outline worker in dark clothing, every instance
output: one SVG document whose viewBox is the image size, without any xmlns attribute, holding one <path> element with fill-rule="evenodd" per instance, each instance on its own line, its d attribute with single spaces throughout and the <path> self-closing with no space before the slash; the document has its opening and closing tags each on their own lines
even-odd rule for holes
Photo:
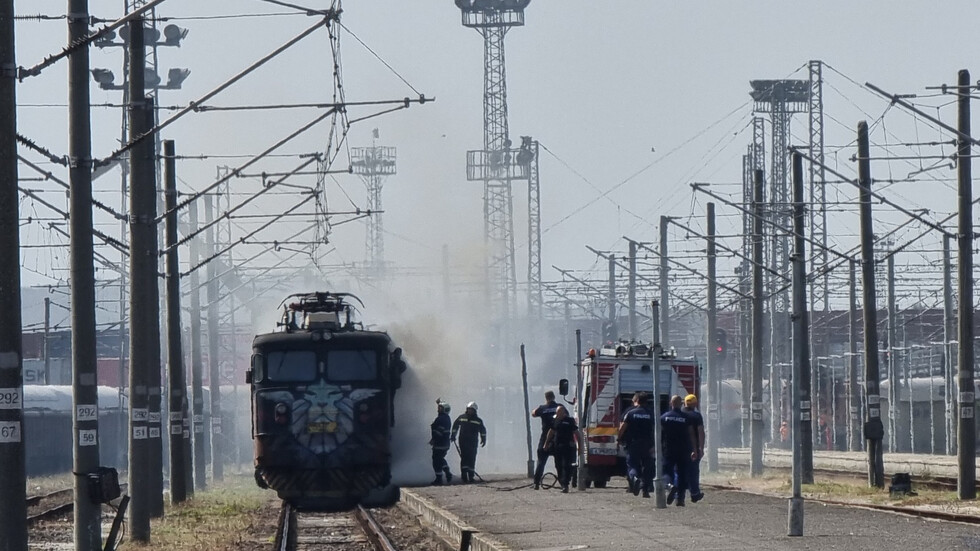
<svg viewBox="0 0 980 551">
<path fill-rule="evenodd" d="M 643 498 L 649 498 L 655 469 L 654 460 L 652 456 L 653 440 L 653 414 L 648 405 L 648 396 L 646 392 L 636 392 L 633 397 L 633 406 L 624 416 L 619 428 L 618 437 L 618 444 L 626 447 L 627 455 L 626 461 L 627 469 L 627 478 L 630 490 L 634 496 L 638 495 L 642 489 Z"/>
<path fill-rule="evenodd" d="M 538 460 L 534 476 L 534 489 L 539 490 L 549 453 L 544 447 L 548 431 L 552 428 L 555 412 L 559 406 L 555 400 L 555 396 L 554 392 L 549 390 L 545 394 L 546 403 L 539 406 L 531 413 L 532 417 L 539 417 L 541 420 L 541 425 L 542 431 L 538 442 L 537 455 Z"/>
<path fill-rule="evenodd" d="M 552 428 L 548 431 L 544 445 L 545 449 L 550 449 L 555 457 L 555 462 L 562 493 L 568 493 L 569 485 L 572 475 L 572 465 L 575 459 L 576 449 L 576 444 L 578 437 L 576 421 L 568 413 L 565 407 L 559 405 L 556 410 Z"/>
<path fill-rule="evenodd" d="M 676 498 L 676 506 L 684 506 L 685 494 L 688 486 L 687 475 L 689 465 L 696 455 L 696 442 L 694 428 L 690 417 L 681 410 L 683 401 L 680 396 L 676 395 L 671 398 L 670 405 L 671 409 L 661 416 L 663 457 L 664 456 L 663 475 L 670 488 L 667 498 L 667 505 L 674 503 Z"/>
<path fill-rule="evenodd" d="M 475 464 L 478 448 L 478 440 L 481 447 L 486 445 L 486 429 L 482 420 L 477 414 L 478 406 L 476 402 L 469 402 L 463 414 L 456 418 L 452 426 L 450 438 L 454 443 L 459 436 L 458 448 L 460 456 L 460 467 L 463 483 L 474 483 Z"/>
<path fill-rule="evenodd" d="M 451 409 L 450 404 L 439 399 L 437 403 L 437 416 L 430 426 L 431 436 L 429 443 L 432 448 L 432 464 L 435 474 L 433 485 L 443 485 L 443 473 L 446 478 L 446 484 L 451 484 L 453 477 L 446 459 L 447 454 L 450 448 L 450 433 L 452 422 L 449 415 Z"/>
<path fill-rule="evenodd" d="M 704 422 L 703 417 L 698 410 L 698 401 L 697 396 L 690 394 L 684 397 L 684 406 L 681 410 L 690 417 L 695 434 L 696 444 L 695 450 L 697 456 L 693 455 L 688 471 L 688 488 L 690 492 L 691 501 L 696 503 L 702 499 L 704 495 L 700 488 L 700 462 L 704 455 L 705 437 Z"/>
</svg>

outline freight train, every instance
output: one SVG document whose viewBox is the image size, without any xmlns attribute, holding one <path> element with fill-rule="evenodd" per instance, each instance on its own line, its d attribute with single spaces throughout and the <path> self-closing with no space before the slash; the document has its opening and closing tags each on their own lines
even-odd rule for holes
<svg viewBox="0 0 980 551">
<path fill-rule="evenodd" d="M 394 397 L 407 366 L 400 351 L 385 332 L 368 330 L 353 320 L 357 298 L 347 293 L 317 292 L 288 296 L 283 302 L 283 315 L 276 331 L 254 337 L 253 356 L 247 379 L 251 389 L 255 476 L 258 486 L 275 490 L 280 498 L 301 510 L 342 511 L 358 506 L 387 506 L 399 500 L 399 488 L 391 483 L 391 432 L 395 424 Z"/>
</svg>

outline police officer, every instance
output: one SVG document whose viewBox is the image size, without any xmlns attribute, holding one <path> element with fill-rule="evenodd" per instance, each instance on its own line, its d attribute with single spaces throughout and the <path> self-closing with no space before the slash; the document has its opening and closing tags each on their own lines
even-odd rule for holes
<svg viewBox="0 0 980 551">
<path fill-rule="evenodd" d="M 476 402 L 471 402 L 467 404 L 465 412 L 457 418 L 452 425 L 451 440 L 456 443 L 458 433 L 459 439 L 460 468 L 463 483 L 474 483 L 475 465 L 478 439 L 481 447 L 486 445 L 486 429 L 482 420 L 477 414 L 478 406 Z"/>
<path fill-rule="evenodd" d="M 626 446 L 627 456 L 626 462 L 627 468 L 627 477 L 630 491 L 636 496 L 642 491 L 644 498 L 649 498 L 655 467 L 651 451 L 653 447 L 653 414 L 648 405 L 648 396 L 646 392 L 636 392 L 633 397 L 633 406 L 624 416 L 619 428 L 618 437 L 619 445 Z"/>
<path fill-rule="evenodd" d="M 577 435 L 578 428 L 574 419 L 569 415 L 565 407 L 559 405 L 556 410 L 552 428 L 548 432 L 544 445 L 545 449 L 551 449 L 555 457 L 555 462 L 558 473 L 558 479 L 562 489 L 562 493 L 567 493 L 572 474 L 572 465 L 575 459 Z"/>
<path fill-rule="evenodd" d="M 696 444 L 695 450 L 696 456 L 692 455 L 692 460 L 689 466 L 688 475 L 688 485 L 690 492 L 691 501 L 695 503 L 701 500 L 704 495 L 700 488 L 700 462 L 704 455 L 705 435 L 703 416 L 698 409 L 698 401 L 697 396 L 690 394 L 684 397 L 684 406 L 681 410 L 688 415 L 690 419 L 695 432 Z"/>
<path fill-rule="evenodd" d="M 549 453 L 544 446 L 548 431 L 552 428 L 554 418 L 556 411 L 559 406 L 555 400 L 555 396 L 554 392 L 549 390 L 545 392 L 546 403 L 539 406 L 531 412 L 532 417 L 540 417 L 542 430 L 538 443 L 537 454 L 538 461 L 534 476 L 534 489 L 539 490 Z"/>
<path fill-rule="evenodd" d="M 451 484 L 453 477 L 446 459 L 447 454 L 450 448 L 450 431 L 452 423 L 449 414 L 451 408 L 450 404 L 437 399 L 437 416 L 430 426 L 431 436 L 429 443 L 432 447 L 432 464 L 435 474 L 435 478 L 431 485 L 443 485 L 443 472 L 446 477 L 446 483 Z"/>
<path fill-rule="evenodd" d="M 670 409 L 661 416 L 663 456 L 664 456 L 663 475 L 670 487 L 670 491 L 667 497 L 667 504 L 673 504 L 676 498 L 676 506 L 684 506 L 685 493 L 688 487 L 687 474 L 689 465 L 696 455 L 695 448 L 696 444 L 695 433 L 690 417 L 681 410 L 683 399 L 678 395 L 673 395 L 670 401 Z"/>
</svg>

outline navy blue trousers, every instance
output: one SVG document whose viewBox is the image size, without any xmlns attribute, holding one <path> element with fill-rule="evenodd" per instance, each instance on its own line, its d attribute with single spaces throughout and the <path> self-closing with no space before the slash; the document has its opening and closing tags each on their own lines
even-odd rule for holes
<svg viewBox="0 0 980 551">
<path fill-rule="evenodd" d="M 638 480 L 642 483 L 642 489 L 650 492 L 655 469 L 655 461 L 651 453 L 652 443 L 648 442 L 631 442 L 627 447 L 627 453 L 626 464 L 629 477 Z"/>
</svg>

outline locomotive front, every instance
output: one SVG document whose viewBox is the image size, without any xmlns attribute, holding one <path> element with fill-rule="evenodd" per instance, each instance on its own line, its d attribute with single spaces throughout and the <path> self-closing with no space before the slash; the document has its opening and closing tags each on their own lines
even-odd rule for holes
<svg viewBox="0 0 980 551">
<path fill-rule="evenodd" d="M 280 498 L 300 508 L 314 510 L 346 510 L 358 505 L 381 506 L 397 502 L 399 489 L 391 483 L 390 430 L 394 423 L 394 395 L 406 365 L 386 333 L 366 330 L 351 321 L 351 308 L 344 294 L 318 293 L 304 295 L 286 308 L 280 332 L 255 336 L 249 380 L 252 391 L 252 418 L 256 482 L 277 492 Z"/>
</svg>

